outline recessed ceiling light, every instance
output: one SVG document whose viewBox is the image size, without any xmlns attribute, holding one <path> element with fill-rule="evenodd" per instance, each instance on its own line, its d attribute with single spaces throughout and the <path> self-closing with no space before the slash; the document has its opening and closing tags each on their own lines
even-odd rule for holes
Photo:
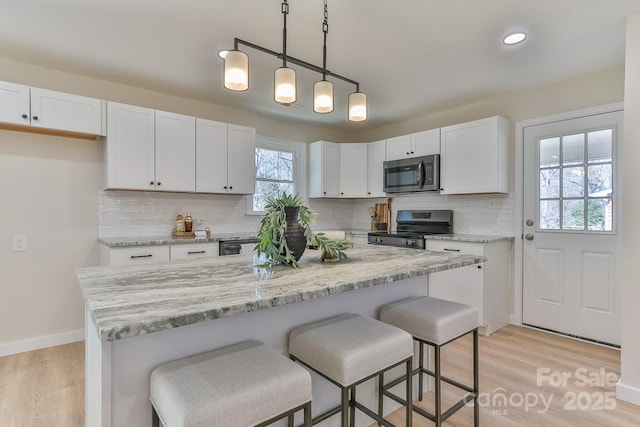
<svg viewBox="0 0 640 427">
<path fill-rule="evenodd" d="M 219 57 L 223 59 L 225 59 L 227 54 L 230 51 L 226 50 L 223 50 L 219 51 Z"/>
<path fill-rule="evenodd" d="M 508 35 L 504 37 L 503 42 L 508 45 L 512 45 L 520 43 L 526 38 L 526 34 L 522 32 L 516 32 Z"/>
</svg>

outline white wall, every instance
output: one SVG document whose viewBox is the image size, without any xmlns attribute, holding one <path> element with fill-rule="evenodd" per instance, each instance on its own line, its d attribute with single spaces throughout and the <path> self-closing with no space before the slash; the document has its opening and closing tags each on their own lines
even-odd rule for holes
<svg viewBox="0 0 640 427">
<path fill-rule="evenodd" d="M 635 160 L 640 159 L 640 91 L 640 14 L 629 18 L 627 22 L 625 95 L 624 104 L 624 139 L 623 146 L 624 156 L 623 180 L 627 196 L 623 198 L 623 228 L 625 232 L 622 238 L 622 280 L 621 284 L 622 318 L 622 333 L 621 376 L 617 389 L 617 397 L 640 405 L 640 342 L 638 330 L 640 323 L 640 290 L 637 265 L 640 258 L 640 199 L 637 195 L 637 188 L 640 188 L 640 170 L 637 166 Z"/>
<path fill-rule="evenodd" d="M 102 177 L 102 143 L 100 142 L 0 130 L 0 193 L 2 202 L 0 210 L 0 356 L 55 343 L 76 341 L 83 338 L 82 296 L 76 282 L 75 268 L 97 265 L 97 247 L 95 243 L 97 224 L 97 207 L 96 190 Z M 13 235 L 24 235 L 27 239 L 27 252 L 12 252 L 12 239 Z M 51 335 L 59 335 L 52 340 Z"/>
</svg>

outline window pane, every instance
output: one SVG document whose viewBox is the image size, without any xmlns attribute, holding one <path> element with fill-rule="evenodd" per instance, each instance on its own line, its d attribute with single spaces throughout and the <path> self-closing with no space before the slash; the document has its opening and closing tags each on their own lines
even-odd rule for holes
<svg viewBox="0 0 640 427">
<path fill-rule="evenodd" d="M 540 200 L 540 229 L 552 229 L 556 230 L 560 229 L 560 219 L 559 200 Z"/>
<path fill-rule="evenodd" d="M 293 181 L 293 154 L 294 153 L 256 148 L 256 178 Z"/>
<path fill-rule="evenodd" d="M 571 167 L 569 168 L 563 168 L 563 197 L 584 197 L 584 167 Z"/>
<path fill-rule="evenodd" d="M 590 165 L 588 168 L 588 193 L 589 197 L 602 197 L 611 196 L 612 192 L 612 179 L 613 177 L 611 164 L 602 164 L 600 165 Z"/>
<path fill-rule="evenodd" d="M 555 138 L 543 139 L 539 141 L 539 147 L 540 167 L 551 167 L 559 165 L 559 154 L 560 138 L 556 136 Z"/>
<path fill-rule="evenodd" d="M 589 163 L 606 162 L 612 161 L 612 141 L 613 133 L 612 129 L 608 129 L 591 132 L 588 133 L 588 159 Z"/>
<path fill-rule="evenodd" d="M 265 211 L 264 207 L 266 204 L 266 199 L 270 197 L 279 197 L 285 192 L 291 195 L 294 195 L 294 185 L 291 183 L 281 183 L 265 181 L 256 181 L 256 190 L 253 199 L 253 211 Z"/>
<path fill-rule="evenodd" d="M 580 164 L 584 162 L 584 134 L 580 133 L 582 134 L 569 135 L 562 137 L 563 161 L 564 165 Z"/>
<path fill-rule="evenodd" d="M 544 169 L 540 170 L 540 198 L 544 199 L 547 198 L 556 198 L 560 196 L 559 187 L 560 189 L 559 181 L 560 171 L 557 167 L 552 169 Z"/>
<path fill-rule="evenodd" d="M 563 229 L 568 230 L 584 230 L 584 226 L 585 222 L 584 219 L 585 215 L 584 208 L 584 199 L 579 200 L 563 200 Z"/>
<path fill-rule="evenodd" d="M 612 231 L 612 220 L 613 216 L 612 207 L 613 205 L 611 197 L 606 199 L 588 199 L 588 229 L 594 231 Z"/>
</svg>

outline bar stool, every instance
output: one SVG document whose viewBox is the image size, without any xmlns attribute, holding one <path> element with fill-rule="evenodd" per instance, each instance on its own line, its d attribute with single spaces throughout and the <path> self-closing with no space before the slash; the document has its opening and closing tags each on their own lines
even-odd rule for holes
<svg viewBox="0 0 640 427">
<path fill-rule="evenodd" d="M 289 351 L 291 359 L 304 365 L 341 389 L 341 404 L 312 419 L 313 425 L 341 412 L 341 426 L 346 427 L 350 419 L 354 426 L 356 408 L 383 425 L 393 427 L 393 425 L 382 418 L 382 414 L 377 414 L 356 399 L 356 386 L 386 371 L 402 364 L 406 364 L 406 373 L 403 378 L 407 381 L 406 395 L 411 396 L 413 344 L 411 336 L 403 330 L 367 317 L 355 314 L 346 314 L 297 328 L 290 333 L 289 342 Z M 407 416 L 407 426 L 411 426 L 412 407 L 410 398 L 406 404 Z"/>
<path fill-rule="evenodd" d="M 435 413 L 430 413 L 421 408 L 414 406 L 414 411 L 434 422 L 436 427 L 440 427 L 442 422 L 470 401 L 474 401 L 474 426 L 479 427 L 478 384 L 478 315 L 477 310 L 470 306 L 453 302 L 430 297 L 418 297 L 392 303 L 382 307 L 380 313 L 380 320 L 405 330 L 410 333 L 419 344 L 419 367 L 413 371 L 413 375 L 419 374 L 419 400 L 422 400 L 423 388 L 423 373 L 434 378 L 435 404 Z M 473 386 L 471 387 L 441 374 L 441 347 L 469 333 L 473 333 Z M 443 381 L 455 386 L 467 392 L 462 399 L 443 412 L 441 402 L 441 387 Z M 381 389 L 382 394 L 402 403 L 402 399 L 392 393 L 388 389 L 402 382 L 405 379 L 401 377 L 386 384 L 383 378 L 379 381 L 384 385 Z M 424 368 L 424 343 L 434 348 L 434 371 Z M 382 397 L 380 401 L 379 413 L 382 413 Z"/>
<path fill-rule="evenodd" d="M 309 372 L 261 342 L 252 340 L 242 342 L 208 352 L 178 360 L 157 367 L 151 372 L 150 385 L 150 398 L 152 405 L 153 426 L 158 427 L 161 420 L 164 427 L 231 427 L 264 426 L 289 416 L 289 425 L 293 424 L 293 413 L 304 409 L 305 426 L 311 427 L 311 378 Z"/>
</svg>

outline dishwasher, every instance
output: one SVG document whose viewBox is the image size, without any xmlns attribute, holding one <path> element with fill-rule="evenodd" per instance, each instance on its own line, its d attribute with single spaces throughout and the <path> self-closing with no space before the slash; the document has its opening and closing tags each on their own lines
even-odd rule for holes
<svg viewBox="0 0 640 427">
<path fill-rule="evenodd" d="M 248 239 L 226 240 L 221 240 L 219 243 L 219 255 L 221 256 L 243 254 L 248 254 L 252 252 L 258 240 L 257 238 L 250 238 Z"/>
</svg>

